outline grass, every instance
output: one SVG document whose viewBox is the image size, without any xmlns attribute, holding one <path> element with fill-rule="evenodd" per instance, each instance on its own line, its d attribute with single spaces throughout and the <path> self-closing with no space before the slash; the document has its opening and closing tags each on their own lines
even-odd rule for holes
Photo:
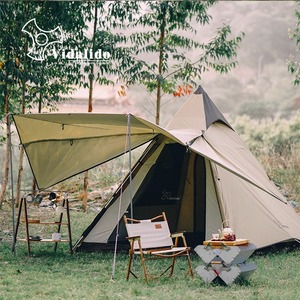
<svg viewBox="0 0 300 300">
<path fill-rule="evenodd" d="M 230 286 L 225 286 L 219 283 L 206 285 L 196 272 L 194 281 L 189 276 L 185 277 L 186 267 L 186 261 L 179 259 L 177 263 L 175 273 L 172 278 L 164 277 L 146 284 L 141 269 L 137 266 L 138 280 L 132 277 L 127 282 L 125 278 L 128 257 L 127 253 L 119 253 L 117 257 L 114 281 L 112 277 L 113 253 L 76 253 L 70 256 L 67 244 L 60 244 L 56 253 L 53 252 L 53 244 L 43 243 L 32 243 L 32 256 L 28 257 L 25 243 L 18 242 L 16 246 L 16 256 L 11 253 L 11 241 L 5 237 L 0 244 L 0 300 L 13 299 L 116 299 L 201 299 L 292 299 L 300 299 L 300 293 L 299 284 L 300 280 L 299 263 L 300 251 L 299 247 L 291 251 L 284 249 L 278 252 L 272 252 L 253 256 L 249 259 L 256 264 L 257 269 L 247 282 L 236 282 Z M 71 211 L 71 216 L 73 232 L 73 239 L 76 240 L 92 219 L 95 214 Z M 192 254 L 192 264 L 194 268 L 203 263 L 197 255 Z M 157 261 L 153 269 L 161 267 L 162 261 Z"/>
<path fill-rule="evenodd" d="M 179 260 L 175 274 L 172 278 L 162 278 L 147 285 L 142 276 L 138 279 L 131 278 L 126 282 L 125 275 L 127 263 L 127 253 L 118 254 L 114 281 L 112 277 L 112 271 L 113 253 L 76 253 L 72 256 L 67 253 L 67 248 L 54 253 L 47 249 L 45 245 L 36 250 L 34 256 L 28 258 L 25 247 L 19 245 L 16 257 L 11 254 L 9 245 L 2 245 L 0 268 L 1 268 L 0 299 L 273 299 L 299 299 L 300 293 L 299 287 L 300 273 L 298 268 L 300 251 L 288 252 L 253 257 L 251 260 L 257 265 L 257 269 L 248 282 L 236 283 L 230 286 L 214 283 L 207 286 L 196 273 L 195 280 L 184 276 L 185 261 Z M 194 268 L 202 262 L 193 254 L 192 259 Z"/>
</svg>

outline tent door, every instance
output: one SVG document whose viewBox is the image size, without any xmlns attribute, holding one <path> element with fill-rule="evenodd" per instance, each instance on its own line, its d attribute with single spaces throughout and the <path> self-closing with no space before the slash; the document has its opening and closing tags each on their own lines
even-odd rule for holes
<svg viewBox="0 0 300 300">
<path fill-rule="evenodd" d="M 189 159 L 186 164 L 185 181 L 184 179 L 185 184 L 184 191 L 179 212 L 179 217 L 178 224 L 176 231 L 186 231 L 186 237 L 190 246 L 196 246 L 200 244 L 205 240 L 206 222 L 206 166 L 205 159 L 199 155 L 193 152 L 189 154 Z"/>
<path fill-rule="evenodd" d="M 205 240 L 205 235 L 206 213 L 206 172 L 205 159 L 201 156 L 197 155 L 195 158 L 194 169 L 194 232 L 196 239 L 197 244 Z"/>
</svg>

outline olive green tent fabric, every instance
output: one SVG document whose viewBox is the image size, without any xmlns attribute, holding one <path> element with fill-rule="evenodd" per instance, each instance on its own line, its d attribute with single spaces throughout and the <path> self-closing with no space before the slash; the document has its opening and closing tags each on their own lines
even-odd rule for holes
<svg viewBox="0 0 300 300">
<path fill-rule="evenodd" d="M 119 188 L 92 223 L 84 232 L 76 245 L 79 249 L 98 248 L 115 241 L 116 225 L 120 222 L 120 239 L 125 239 L 125 232 L 118 217 L 120 211 L 121 215 L 130 209 L 130 202 L 133 202 L 133 213 L 136 218 L 153 217 L 157 212 L 166 211 L 172 231 L 186 230 L 195 245 L 208 238 L 222 226 L 222 221 L 227 220 L 240 238 L 248 238 L 259 248 L 280 242 L 300 239 L 300 218 L 286 200 L 210 98 L 200 86 L 187 100 L 164 129 L 146 120 L 132 115 L 114 114 L 35 114 L 14 116 L 15 122 L 21 142 L 24 147 L 39 188 L 43 189 L 118 156 L 145 143 L 152 141 L 131 171 L 132 181 L 129 185 L 129 175 L 125 178 L 121 189 Z"/>
<path fill-rule="evenodd" d="M 146 121 L 130 115 L 100 114 L 93 114 L 39 114 L 15 115 L 14 118 L 21 142 L 26 152 L 39 189 L 45 189 L 59 182 L 114 158 L 128 151 L 129 144 L 128 140 L 129 135 L 128 120 L 130 116 L 130 144 L 133 149 L 151 140 L 162 130 L 157 126 Z"/>
</svg>

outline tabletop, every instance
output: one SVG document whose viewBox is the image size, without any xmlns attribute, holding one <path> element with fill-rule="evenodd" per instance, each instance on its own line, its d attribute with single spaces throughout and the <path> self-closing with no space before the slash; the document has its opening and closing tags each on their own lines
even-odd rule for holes
<svg viewBox="0 0 300 300">
<path fill-rule="evenodd" d="M 247 245 L 250 241 L 247 239 L 237 239 L 234 241 L 216 240 L 208 240 L 203 242 L 203 245 L 218 246 L 236 246 Z"/>
</svg>

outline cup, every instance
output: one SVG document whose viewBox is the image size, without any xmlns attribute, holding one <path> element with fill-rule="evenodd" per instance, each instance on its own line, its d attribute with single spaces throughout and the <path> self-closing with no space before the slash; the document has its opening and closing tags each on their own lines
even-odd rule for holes
<svg viewBox="0 0 300 300">
<path fill-rule="evenodd" d="M 61 233 L 53 233 L 52 236 L 52 240 L 57 241 L 61 240 Z"/>
<path fill-rule="evenodd" d="M 212 234 L 213 241 L 214 240 L 218 240 L 219 238 L 219 234 L 218 233 L 216 234 Z"/>
</svg>

